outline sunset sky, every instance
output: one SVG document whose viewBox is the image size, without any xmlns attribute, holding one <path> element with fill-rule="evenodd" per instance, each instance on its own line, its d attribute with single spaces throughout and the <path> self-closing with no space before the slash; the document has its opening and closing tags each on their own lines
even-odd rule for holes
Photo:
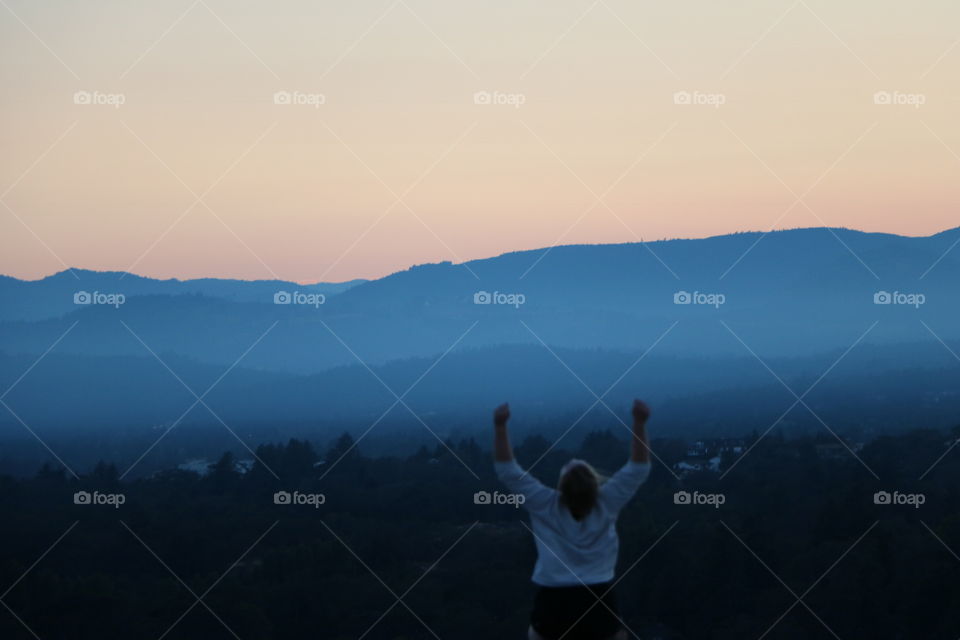
<svg viewBox="0 0 960 640">
<path fill-rule="evenodd" d="M 33 279 L 70 267 L 130 271 L 154 277 L 279 278 L 306 282 L 378 277 L 419 262 L 459 261 L 550 245 L 700 237 L 737 231 L 827 225 L 925 236 L 960 224 L 960 4 L 953 2 L 782 0 L 663 3 L 611 0 L 480 2 L 381 0 L 362 2 L 175 0 L 142 3 L 2 0 L 0 4 L 0 273 Z"/>
</svg>

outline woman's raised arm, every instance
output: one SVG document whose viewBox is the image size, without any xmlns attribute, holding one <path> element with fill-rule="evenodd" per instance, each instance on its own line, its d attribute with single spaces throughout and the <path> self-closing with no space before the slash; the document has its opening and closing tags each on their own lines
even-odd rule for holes
<svg viewBox="0 0 960 640">
<path fill-rule="evenodd" d="M 631 461 L 641 463 L 649 463 L 650 457 L 650 451 L 646 431 L 646 423 L 650 416 L 650 409 L 645 403 L 635 398 L 632 410 L 633 420 L 633 434 L 631 448 Z"/>
<path fill-rule="evenodd" d="M 509 435 L 507 429 L 507 425 L 510 415 L 509 403 L 504 403 L 496 408 L 494 412 L 494 459 L 498 462 L 511 462 L 514 458 L 512 448 L 509 439 Z"/>
</svg>

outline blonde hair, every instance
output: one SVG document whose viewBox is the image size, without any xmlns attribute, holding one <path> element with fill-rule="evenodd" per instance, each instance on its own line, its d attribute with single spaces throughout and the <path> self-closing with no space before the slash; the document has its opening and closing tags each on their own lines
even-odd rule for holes
<svg viewBox="0 0 960 640">
<path fill-rule="evenodd" d="M 558 488 L 560 495 L 560 502 L 568 509 L 575 520 L 580 521 L 584 519 L 596 505 L 599 493 L 601 478 L 589 463 L 579 460 L 573 460 L 566 465 L 561 473 Z"/>
</svg>

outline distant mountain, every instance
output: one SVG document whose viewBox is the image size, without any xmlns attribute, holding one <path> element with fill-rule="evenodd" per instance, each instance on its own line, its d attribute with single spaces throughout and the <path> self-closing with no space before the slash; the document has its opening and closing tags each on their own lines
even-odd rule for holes
<svg viewBox="0 0 960 640">
<path fill-rule="evenodd" d="M 751 350 L 764 357 L 789 357 L 845 350 L 863 337 L 866 344 L 933 343 L 960 338 L 960 228 L 921 238 L 838 229 L 812 228 L 768 233 L 741 233 L 704 239 L 606 245 L 576 245 L 517 252 L 461 264 L 442 263 L 416 266 L 380 279 L 349 286 L 322 299 L 315 295 L 334 285 L 301 286 L 290 283 L 225 281 L 160 281 L 83 272 L 78 282 L 68 271 L 38 282 L 3 281 L 0 292 L 5 314 L 34 318 L 0 324 L 0 351 L 39 355 L 72 327 L 56 348 L 57 352 L 102 356 L 142 356 L 149 351 L 189 358 L 226 369 L 244 354 L 243 366 L 301 375 L 361 361 L 376 366 L 400 358 L 435 357 L 448 349 L 518 344 L 574 349 L 642 350 L 656 344 L 656 354 L 720 358 L 748 355 Z M 73 291 L 125 292 L 124 305 L 73 304 Z M 54 309 L 67 310 L 64 316 L 42 318 Z"/>
<path fill-rule="evenodd" d="M 414 434 L 435 446 L 434 437 L 488 436 L 490 408 L 507 399 L 511 402 L 518 441 L 531 430 L 556 439 L 568 431 L 571 442 L 600 427 L 620 434 L 633 396 L 642 395 L 654 408 L 657 438 L 697 435 L 742 436 L 754 430 L 830 435 L 820 419 L 838 434 L 861 439 L 910 427 L 948 428 L 960 424 L 960 366 L 941 344 L 912 344 L 899 347 L 862 346 L 850 353 L 790 412 L 796 398 L 748 353 L 729 358 L 677 358 L 653 352 L 638 362 L 642 352 L 557 349 L 556 354 L 576 375 L 540 346 L 526 345 L 467 350 L 451 353 L 434 366 L 435 358 L 408 359 L 366 369 L 361 363 L 303 376 L 234 368 L 225 376 L 223 368 L 173 356 L 164 357 L 168 370 L 150 355 L 103 357 L 50 354 L 20 380 L 36 358 L 0 355 L 0 388 L 14 388 L 4 399 L 17 415 L 0 411 L 0 467 L 9 442 L 25 442 L 46 454 L 31 432 L 58 451 L 85 452 L 83 457 L 121 459 L 118 446 L 142 452 L 168 429 L 178 426 L 162 444 L 163 456 L 154 451 L 139 471 L 148 472 L 164 455 L 181 459 L 202 442 L 235 447 L 234 432 L 251 446 L 292 436 L 328 439 L 348 430 L 356 436 L 374 431 L 364 447 L 397 433 Z M 803 394 L 842 354 L 835 352 L 802 358 L 770 359 L 769 366 L 796 394 Z M 404 399 L 401 405 L 387 386 Z M 602 405 L 588 388 L 604 398 Z M 201 405 L 190 390 L 204 399 Z"/>
<path fill-rule="evenodd" d="M 278 280 L 261 280 L 251 281 L 208 278 L 183 280 L 175 279 L 154 279 L 124 272 L 100 272 L 81 269 L 68 269 L 34 282 L 0 275 L 0 320 L 40 320 L 63 315 L 77 310 L 73 295 L 84 292 L 91 294 L 98 292 L 123 294 L 128 298 L 147 295 L 176 295 L 197 294 L 237 302 L 261 302 L 272 299 L 275 292 L 296 290 L 330 296 L 338 294 L 366 281 L 358 279 L 340 283 L 320 283 L 304 285 Z"/>
</svg>

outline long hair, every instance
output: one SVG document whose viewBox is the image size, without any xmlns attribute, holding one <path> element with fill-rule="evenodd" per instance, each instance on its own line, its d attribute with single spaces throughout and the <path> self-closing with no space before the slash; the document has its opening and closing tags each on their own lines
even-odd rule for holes
<svg viewBox="0 0 960 640">
<path fill-rule="evenodd" d="M 565 466 L 560 478 L 558 489 L 560 494 L 560 501 L 570 512 L 575 521 L 582 521 L 596 505 L 599 492 L 600 478 L 596 471 L 586 462 L 579 460 L 573 460 Z"/>
</svg>

